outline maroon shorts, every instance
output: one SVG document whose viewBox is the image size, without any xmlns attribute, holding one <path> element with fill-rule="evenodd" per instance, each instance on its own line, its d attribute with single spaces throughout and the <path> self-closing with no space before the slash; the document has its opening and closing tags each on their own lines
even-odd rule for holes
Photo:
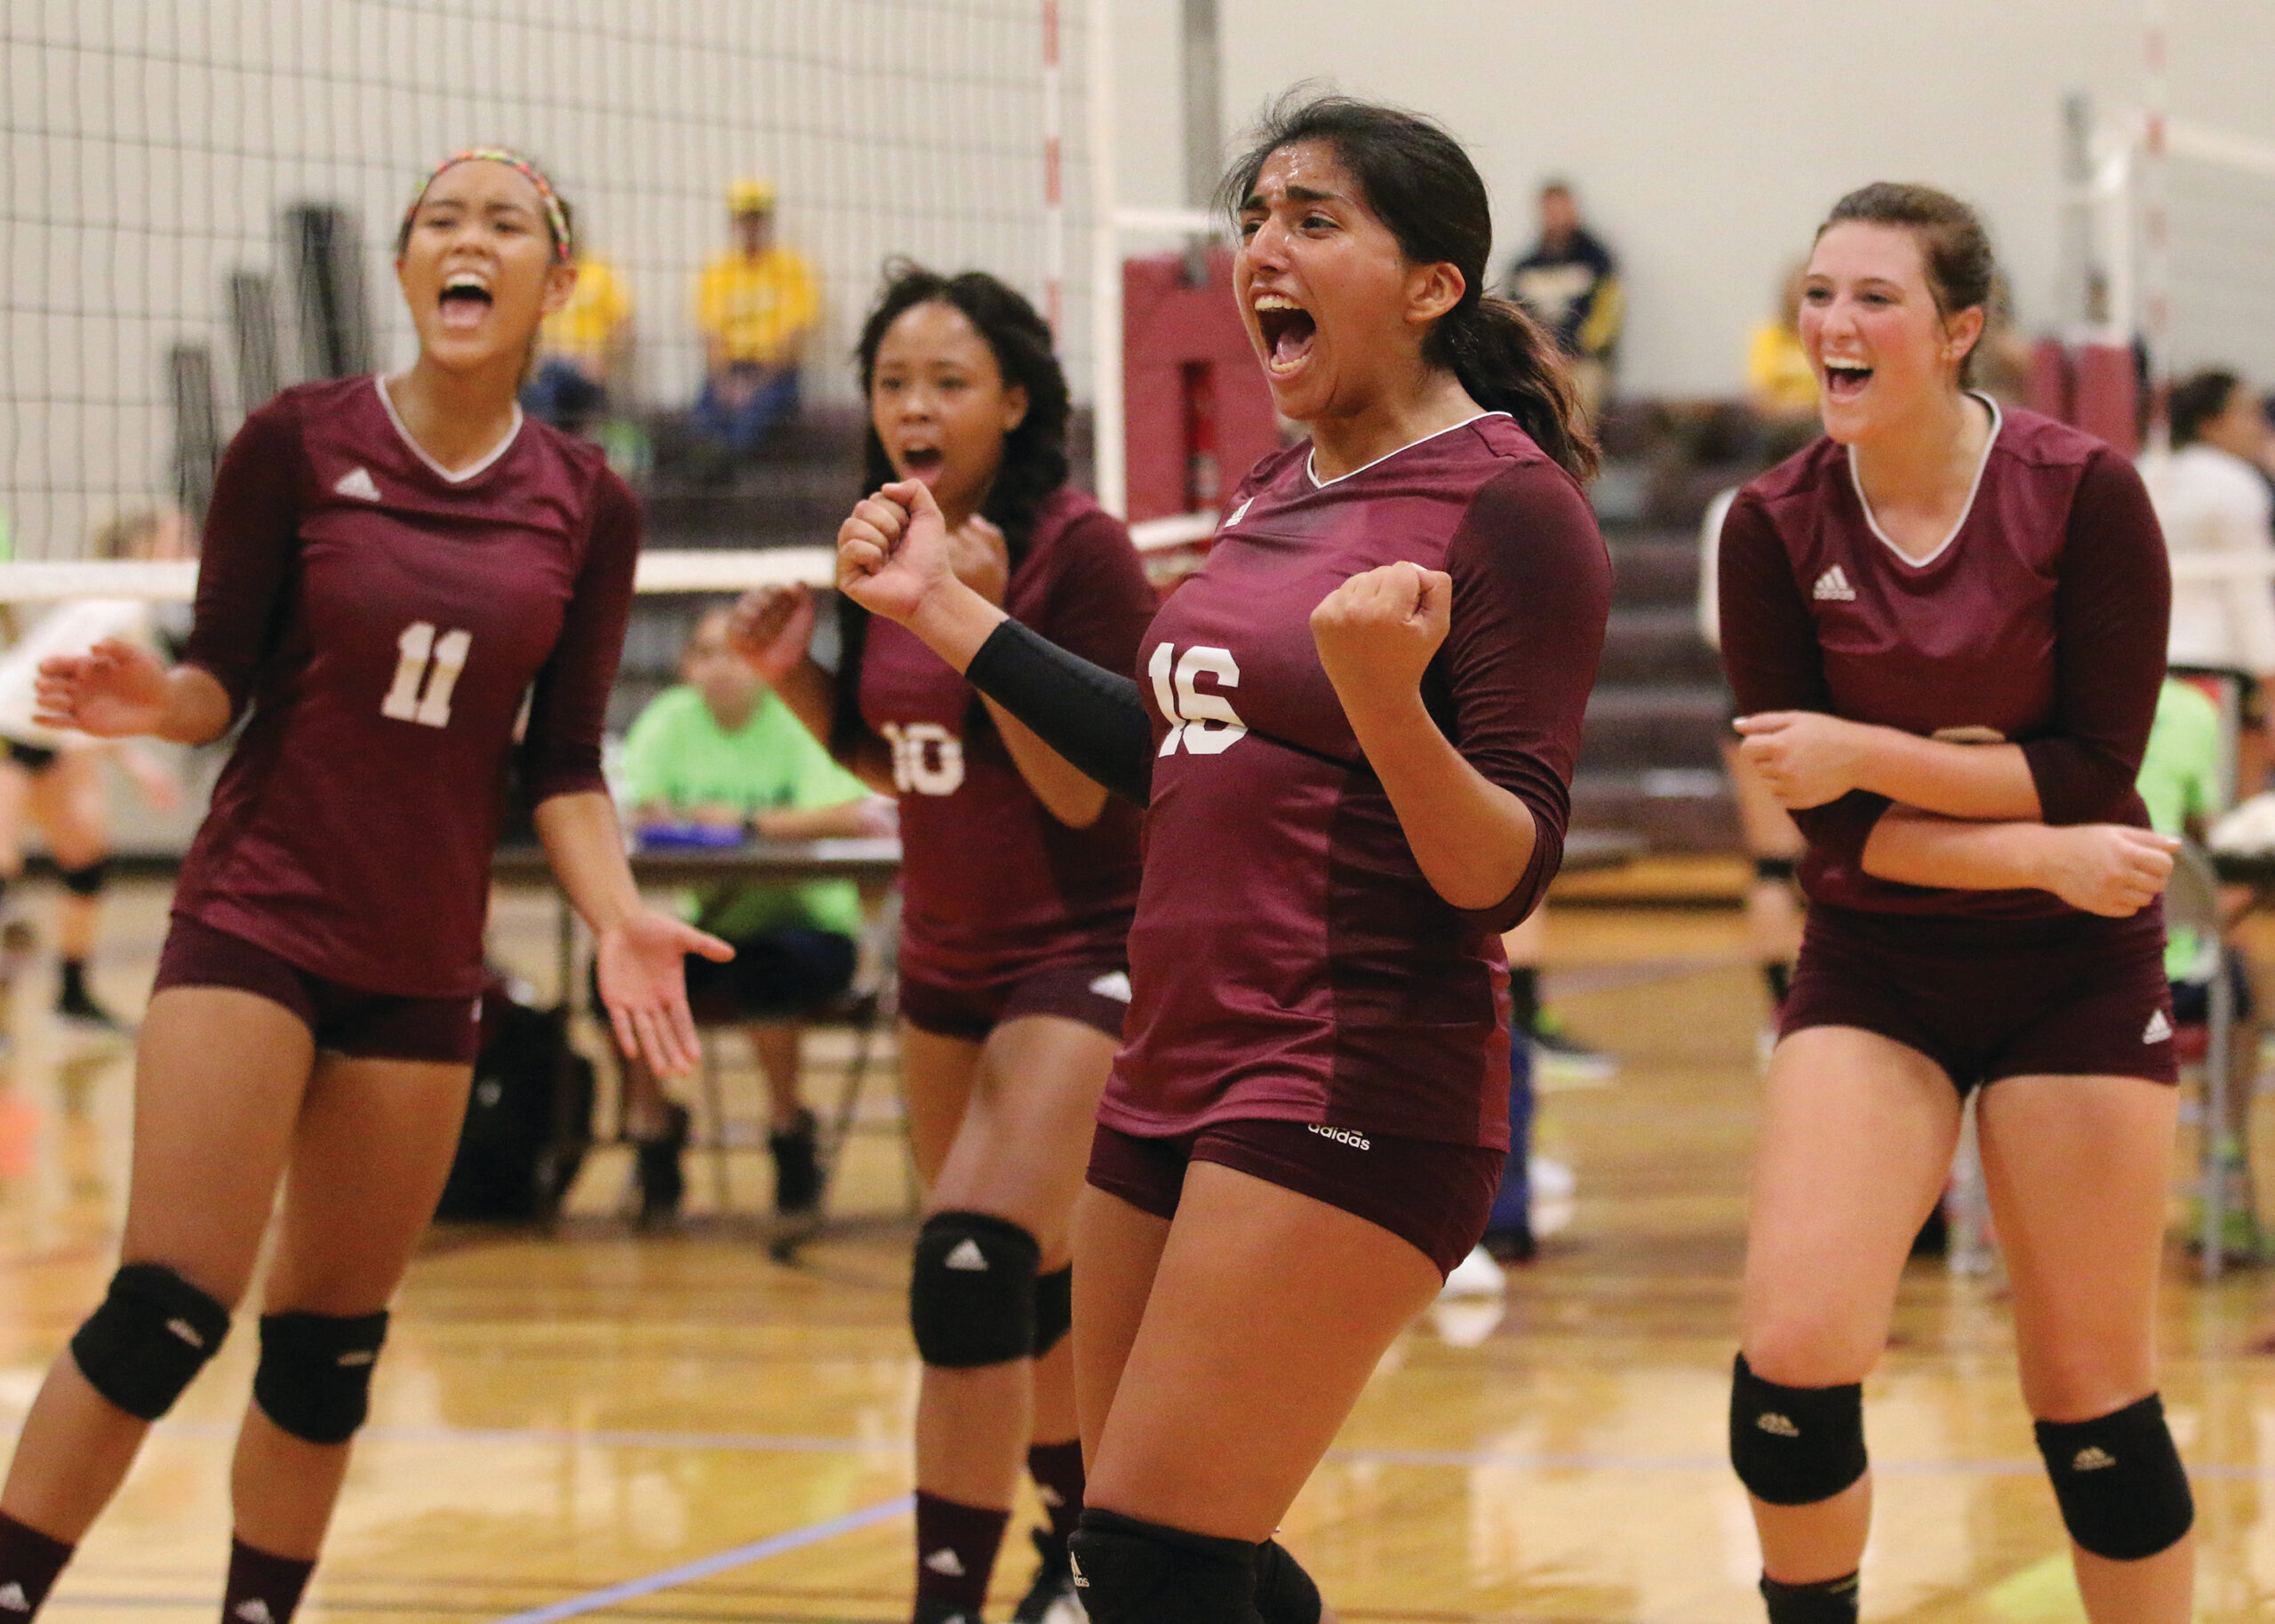
<svg viewBox="0 0 2275 1624">
<path fill-rule="evenodd" d="M 1088 960 L 1051 962 L 992 983 L 950 986 L 903 972 L 899 991 L 899 1014 L 914 1026 L 930 1033 L 976 1042 L 983 1041 L 996 1025 L 1025 1015 L 1057 1015 L 1082 1023 L 1120 1041 L 1130 1001 L 1127 965 L 1113 961 Z"/>
<path fill-rule="evenodd" d="M 2159 909 L 2123 920 L 2079 913 L 2045 919 L 2014 920 L 1877 914 L 1820 904 L 1809 908 L 1805 938 L 1781 1020 L 1781 1036 L 1819 1025 L 1860 1028 L 1901 1042 L 1938 1063 L 1961 1093 L 2016 1075 L 2127 1075 L 2168 1085 L 2177 1082 L 2170 993 L 2162 962 L 2164 935 Z"/>
<path fill-rule="evenodd" d="M 173 916 L 156 975 L 153 993 L 174 987 L 220 987 L 245 991 L 283 1007 L 308 1027 L 319 1049 L 357 1058 L 470 1063 L 478 1047 L 480 1000 L 473 996 L 436 999 L 385 994 L 360 990 L 303 970 L 266 948 L 179 913 Z"/>
<path fill-rule="evenodd" d="M 1173 1218 L 1177 1209 L 1186 1167 L 1194 1159 L 1222 1165 L 1344 1210 L 1396 1235 L 1429 1256 L 1443 1277 L 1464 1260 L 1482 1238 L 1508 1154 L 1502 1150 L 1325 1127 L 1293 1121 L 1250 1119 L 1218 1123 L 1185 1136 L 1143 1138 L 1100 1123 L 1094 1136 L 1087 1182 L 1160 1218 Z"/>
</svg>

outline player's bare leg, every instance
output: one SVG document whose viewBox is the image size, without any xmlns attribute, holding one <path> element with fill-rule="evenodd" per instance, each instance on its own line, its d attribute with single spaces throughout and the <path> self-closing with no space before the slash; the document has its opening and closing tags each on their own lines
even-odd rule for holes
<svg viewBox="0 0 2275 1624">
<path fill-rule="evenodd" d="M 1217 1164 L 1196 1161 L 1187 1168 L 1178 1214 L 1168 1225 L 1153 1276 L 1093 1448 L 1091 1506 L 1192 1533 L 1259 1543 L 1269 1539 L 1333 1438 L 1391 1341 L 1440 1292 L 1438 1267 L 1410 1242 L 1344 1210 Z M 1086 1198 L 1078 1281 L 1093 1261 L 1106 1280 L 1081 1286 L 1085 1425 L 1109 1376 L 1106 1351 L 1128 1328 L 1126 1303 L 1102 1304 L 1093 1291 L 1138 1286 L 1155 1221 L 1092 1190 Z M 1289 1270 L 1289 1257 L 1333 1259 L 1332 1268 Z"/>
<path fill-rule="evenodd" d="M 246 1290 L 287 1157 L 314 1056 L 309 1032 L 291 1013 L 259 997 L 235 990 L 187 987 L 164 990 L 154 997 L 139 1037 L 132 1181 L 122 1252 L 123 1262 L 162 1264 L 225 1306 L 234 1307 Z M 27 1420 L 0 1502 L 0 1511 L 55 1539 L 75 1544 L 116 1492 L 150 1425 L 114 1405 L 93 1389 L 68 1349 L 56 1359 Z"/>
<path fill-rule="evenodd" d="M 68 873 L 101 862 L 110 852 L 108 808 L 101 764 L 92 752 L 61 751 L 52 768 L 29 783 L 28 809 L 44 835 L 56 864 Z M 100 895 L 81 895 L 68 889 L 56 902 L 54 949 L 66 968 L 68 1001 L 72 976 L 80 975 L 94 948 L 101 912 Z"/>
<path fill-rule="evenodd" d="M 1913 1238 L 1944 1187 L 1960 1126 L 1960 1099 L 1941 1068 L 1917 1052 L 1877 1034 L 1826 1026 L 1796 1032 L 1777 1045 L 1766 1081 L 1752 1192 L 1741 1316 L 1741 1350 L 1756 1377 L 1787 1388 L 1822 1389 L 1861 1382 L 1876 1365 L 1887 1342 L 1898 1282 Z M 1816 1585 L 1855 1573 L 1862 1558 L 1872 1509 L 1870 1472 L 1843 1491 L 1812 1503 L 1780 1506 L 1751 1496 L 1767 1577 L 1785 1585 Z"/>
<path fill-rule="evenodd" d="M 387 1307 L 442 1194 L 463 1118 L 471 1069 L 462 1064 L 325 1056 L 319 1060 L 294 1136 L 276 1247 L 264 1291 L 263 1314 L 370 1315 Z M 315 1444 L 284 1431 L 256 1405 L 247 1407 L 231 1473 L 236 1534 L 247 1544 L 276 1556 L 311 1561 L 318 1549 L 348 1461 L 350 1444 Z"/>
<path fill-rule="evenodd" d="M 2040 1421 L 2081 1423 L 2118 1412 L 2158 1389 L 2153 1313 L 2162 1249 L 2167 1174 L 2175 1136 L 2178 1091 L 2130 1077 L 2007 1078 L 1986 1089 L 1979 1111 L 1986 1185 L 2012 1285 L 2023 1391 L 2030 1413 Z M 2088 1617 L 2099 1624 L 2176 1624 L 2191 1617 L 2195 1541 L 2191 1532 L 2157 1554 L 2135 1560 L 2112 1560 L 2072 1545 L 2073 1562 Z"/>
</svg>

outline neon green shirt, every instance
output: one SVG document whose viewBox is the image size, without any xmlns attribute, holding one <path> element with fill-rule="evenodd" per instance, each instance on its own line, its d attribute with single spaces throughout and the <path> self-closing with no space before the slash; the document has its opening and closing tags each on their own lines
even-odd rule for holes
<svg viewBox="0 0 2275 1624">
<path fill-rule="evenodd" d="M 2163 682 L 2137 784 L 2155 831 L 2167 835 L 2185 835 L 2192 820 L 2208 820 L 2219 811 L 2223 743 L 2218 710 L 2211 699 L 2188 682 L 2168 678 Z M 2165 963 L 2169 980 L 2186 980 L 2196 972 L 2199 952 L 2194 932 L 2183 929 L 2170 930 Z"/>
<path fill-rule="evenodd" d="M 826 808 L 861 800 L 870 793 L 864 784 L 834 762 L 778 696 L 769 692 L 745 724 L 731 733 L 722 729 L 697 689 L 679 684 L 658 695 L 635 720 L 627 737 L 623 766 L 626 790 L 635 807 L 659 803 L 686 812 L 712 803 L 730 806 L 746 817 L 762 810 Z M 849 880 L 828 880 L 794 886 L 721 888 L 698 896 L 695 917 L 704 928 L 731 939 L 796 926 L 858 936 L 862 924 L 858 888 Z"/>
</svg>

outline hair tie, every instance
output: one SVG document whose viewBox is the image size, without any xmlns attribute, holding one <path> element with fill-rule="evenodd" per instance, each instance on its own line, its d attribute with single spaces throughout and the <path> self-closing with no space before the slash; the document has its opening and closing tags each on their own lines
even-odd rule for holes
<svg viewBox="0 0 2275 1624">
<path fill-rule="evenodd" d="M 565 265 L 573 261 L 569 214 L 547 177 L 531 160 L 506 148 L 470 148 L 458 152 L 435 166 L 419 184 L 404 212 L 403 229 L 406 234 L 411 219 L 435 179 L 451 168 L 466 162 L 484 161 L 503 163 L 528 178 L 538 191 L 557 259 Z"/>
</svg>

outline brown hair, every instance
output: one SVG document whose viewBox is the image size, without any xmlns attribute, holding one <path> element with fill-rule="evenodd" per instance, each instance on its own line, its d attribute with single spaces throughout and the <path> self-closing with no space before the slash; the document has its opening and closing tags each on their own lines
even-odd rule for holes
<svg viewBox="0 0 2275 1624">
<path fill-rule="evenodd" d="M 1465 151 L 1443 127 L 1417 113 L 1298 86 L 1268 107 L 1247 149 L 1232 165 L 1217 189 L 1217 203 L 1226 213 L 1238 214 L 1271 155 L 1297 142 L 1319 141 L 1330 147 L 1357 182 L 1369 210 L 1389 229 L 1409 264 L 1452 263 L 1466 284 L 1458 304 L 1433 323 L 1422 350 L 1425 363 L 1451 371 L 1480 407 L 1508 413 L 1546 454 L 1578 480 L 1594 474 L 1600 455 L 1573 385 L 1570 366 L 1553 336 L 1513 302 L 1484 294 L 1493 234 L 1488 190 Z"/>
<path fill-rule="evenodd" d="M 1840 199 L 1816 234 L 1819 239 L 1834 226 L 1855 221 L 1908 230 L 1920 247 L 1929 289 L 1940 316 L 1947 322 L 1958 313 L 1971 308 L 1989 309 L 1998 272 L 1990 238 L 1976 211 L 1963 201 L 1937 188 L 1920 184 L 1875 182 L 1856 189 Z M 1972 383 L 1976 342 L 1960 362 L 1960 382 L 1963 386 Z"/>
<path fill-rule="evenodd" d="M 140 509 L 119 514 L 95 529 L 89 540 L 88 555 L 99 560 L 116 561 L 141 558 L 163 525 L 164 516 L 157 509 Z"/>
</svg>

